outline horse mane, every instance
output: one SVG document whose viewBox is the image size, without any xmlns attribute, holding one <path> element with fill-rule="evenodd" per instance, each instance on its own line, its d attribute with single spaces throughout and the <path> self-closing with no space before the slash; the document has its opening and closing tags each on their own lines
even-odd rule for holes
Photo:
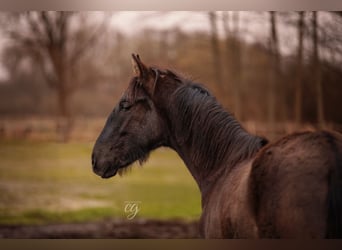
<svg viewBox="0 0 342 250">
<path fill-rule="evenodd" d="M 192 153 L 192 161 L 197 167 L 202 165 L 206 169 L 211 169 L 225 162 L 230 166 L 233 166 L 242 160 L 250 158 L 263 146 L 267 144 L 267 140 L 263 138 L 249 134 L 230 113 L 227 112 L 217 101 L 215 97 L 211 95 L 209 91 L 199 84 L 193 83 L 188 80 L 175 91 L 171 98 L 171 112 L 173 112 L 174 124 L 174 128 L 178 145 L 187 145 L 191 149 L 195 149 Z"/>
</svg>

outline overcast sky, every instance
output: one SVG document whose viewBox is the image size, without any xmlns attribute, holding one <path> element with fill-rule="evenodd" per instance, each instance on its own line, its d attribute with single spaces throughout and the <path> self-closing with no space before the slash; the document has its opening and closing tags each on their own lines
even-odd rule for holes
<svg viewBox="0 0 342 250">
<path fill-rule="evenodd" d="M 147 27 L 157 29 L 163 30 L 177 27 L 185 31 L 209 31 L 210 29 L 208 16 L 208 12 L 175 11 L 171 12 L 161 12 L 153 11 L 139 12 L 126 11 L 122 12 L 118 12 L 114 13 L 111 21 L 113 26 L 124 33 L 129 34 L 134 34 L 134 32 L 141 30 Z M 253 36 L 265 36 L 268 31 L 265 27 L 265 23 L 267 26 L 267 13 L 247 12 L 239 12 L 239 25 L 243 33 L 244 38 L 251 40 Z M 218 26 L 220 35 L 223 35 L 223 27 L 220 22 Z M 221 16 L 221 11 L 219 11 L 217 15 Z M 231 11 L 229 15 L 233 15 Z"/>
<path fill-rule="evenodd" d="M 151 28 L 163 30 L 169 29 L 177 27 L 185 31 L 210 31 L 208 12 L 172 11 L 174 12 L 146 11 L 137 12 L 133 11 L 124 11 L 122 12 L 114 12 L 110 20 L 112 27 L 127 35 L 131 35 L 146 28 Z M 269 13 L 265 12 L 239 12 L 239 25 L 241 38 L 249 42 L 257 41 L 262 42 L 267 42 L 269 35 Z M 279 39 L 281 51 L 284 55 L 290 53 L 295 49 L 297 42 L 295 29 L 278 22 Z M 95 19 L 100 17 L 104 14 L 101 12 L 90 12 L 89 14 Z M 223 36 L 223 26 L 221 21 L 218 25 L 219 31 L 219 35 Z M 6 77 L 3 67 L 0 66 L 0 79 Z M 0 35 L 0 56 L 1 54 L 1 37 Z M 221 16 L 222 12 L 217 12 L 219 17 Z M 233 12 L 229 12 L 230 16 L 232 16 Z"/>
<path fill-rule="evenodd" d="M 146 28 L 150 28 L 164 30 L 170 29 L 176 27 L 188 32 L 197 31 L 210 31 L 210 25 L 208 16 L 208 12 L 204 11 L 197 12 L 185 11 L 173 11 L 169 12 L 151 11 L 140 12 L 128 11 L 124 11 L 122 12 L 115 12 L 112 17 L 111 23 L 114 28 L 128 35 L 132 35 L 137 32 Z M 248 42 L 257 42 L 267 43 L 269 38 L 270 29 L 268 12 L 242 11 L 238 13 L 239 35 L 242 39 Z M 282 22 L 277 22 L 278 33 L 281 53 L 285 55 L 293 52 L 297 45 L 297 35 L 294 27 L 290 27 Z M 224 30 L 222 21 L 222 11 L 218 11 L 217 13 L 219 21 L 218 26 L 219 35 L 224 37 Z M 235 12 L 229 11 L 230 18 L 238 12 Z"/>
<path fill-rule="evenodd" d="M 172 28 L 177 27 L 187 32 L 198 31 L 209 31 L 210 29 L 208 16 L 208 12 L 202 11 L 203 12 L 180 11 L 165 12 L 157 11 L 141 11 L 137 12 L 133 11 L 124 11 L 120 12 L 114 12 L 110 20 L 111 24 L 114 29 L 118 30 L 127 35 L 132 35 L 146 28 L 152 28 L 162 30 L 172 29 Z M 264 28 L 267 18 L 267 14 L 262 14 L 254 12 L 239 12 L 239 24 L 243 38 L 248 41 L 261 40 L 267 37 L 268 30 Z M 103 12 L 88 12 L 91 18 L 100 20 L 103 16 Z M 0 80 L 6 77 L 6 73 L 0 64 Z M 223 27 L 220 22 L 218 26 L 219 31 L 219 35 L 223 36 Z M 1 39 L 0 35 L 0 56 L 1 54 Z M 217 15 L 221 15 L 220 11 Z"/>
</svg>

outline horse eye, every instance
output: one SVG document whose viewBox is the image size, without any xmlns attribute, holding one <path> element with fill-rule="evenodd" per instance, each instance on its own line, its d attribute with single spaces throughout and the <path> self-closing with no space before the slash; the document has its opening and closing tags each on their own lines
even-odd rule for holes
<svg viewBox="0 0 342 250">
<path fill-rule="evenodd" d="M 120 109 L 121 110 L 126 111 L 130 109 L 131 105 L 128 101 L 121 101 L 119 105 Z"/>
</svg>

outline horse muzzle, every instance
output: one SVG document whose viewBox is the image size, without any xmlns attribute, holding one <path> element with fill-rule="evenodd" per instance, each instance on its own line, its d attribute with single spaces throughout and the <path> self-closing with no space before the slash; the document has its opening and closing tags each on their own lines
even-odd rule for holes
<svg viewBox="0 0 342 250">
<path fill-rule="evenodd" d="M 102 163 L 102 164 L 98 161 L 94 155 L 93 153 L 92 156 L 92 164 L 93 172 L 103 178 L 109 178 L 114 176 L 117 174 L 118 168 L 115 167 L 108 163 Z"/>
</svg>

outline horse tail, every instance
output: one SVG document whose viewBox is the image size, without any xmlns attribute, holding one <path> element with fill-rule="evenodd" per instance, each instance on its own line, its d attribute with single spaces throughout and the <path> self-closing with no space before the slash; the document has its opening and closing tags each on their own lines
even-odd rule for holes
<svg viewBox="0 0 342 250">
<path fill-rule="evenodd" d="M 326 237 L 329 238 L 342 238 L 342 136 L 336 133 L 327 132 L 328 137 L 327 138 L 332 148 L 332 152 L 334 156 L 333 162 L 334 162 L 331 166 L 329 176 L 328 194 L 327 198 L 328 204 L 328 213 L 327 218 Z"/>
</svg>

